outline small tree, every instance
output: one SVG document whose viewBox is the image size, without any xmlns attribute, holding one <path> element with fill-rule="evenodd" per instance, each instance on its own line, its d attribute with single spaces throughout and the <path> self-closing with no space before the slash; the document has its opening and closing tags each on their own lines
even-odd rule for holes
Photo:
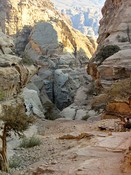
<svg viewBox="0 0 131 175">
<path fill-rule="evenodd" d="M 0 152 L 1 159 L 0 162 L 0 168 L 3 172 L 4 171 L 8 172 L 8 168 L 7 153 L 7 143 L 6 138 L 8 134 L 9 136 L 9 132 L 13 131 L 20 136 L 23 132 L 25 130 L 28 128 L 29 124 L 33 123 L 34 120 L 33 117 L 25 115 L 24 107 L 20 104 L 19 103 L 16 107 L 10 106 L 3 106 L 3 110 L 1 116 L 0 114 L 0 119 L 2 122 L 2 135 L 1 133 L 0 137 L 2 141 L 2 146 Z"/>
</svg>

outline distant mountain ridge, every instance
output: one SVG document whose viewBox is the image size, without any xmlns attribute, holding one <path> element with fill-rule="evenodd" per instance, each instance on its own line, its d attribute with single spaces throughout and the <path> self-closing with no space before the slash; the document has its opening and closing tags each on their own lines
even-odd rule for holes
<svg viewBox="0 0 131 175">
<path fill-rule="evenodd" d="M 73 27 L 79 30 L 84 34 L 89 36 L 93 36 L 97 37 L 98 33 L 99 23 L 99 21 L 101 17 L 101 9 L 104 4 L 105 0 L 69 0 L 64 1 L 62 0 L 51 0 L 54 4 L 57 9 L 62 13 L 68 16 L 72 22 Z"/>
</svg>

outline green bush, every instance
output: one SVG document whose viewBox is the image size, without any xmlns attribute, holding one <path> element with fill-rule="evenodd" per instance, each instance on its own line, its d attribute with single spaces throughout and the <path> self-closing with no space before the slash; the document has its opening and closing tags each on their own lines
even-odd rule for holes
<svg viewBox="0 0 131 175">
<path fill-rule="evenodd" d="M 9 166 L 12 170 L 12 168 L 16 168 L 20 167 L 21 163 L 20 159 L 18 158 L 13 158 L 9 159 Z"/>
<path fill-rule="evenodd" d="M 34 61 L 30 58 L 24 57 L 26 58 L 22 58 L 21 63 L 25 65 L 29 65 L 29 66 L 34 64 Z"/>
<path fill-rule="evenodd" d="M 44 105 L 44 109 L 46 110 L 45 115 L 45 119 L 50 120 L 54 120 L 60 118 L 60 115 L 57 113 L 59 113 L 55 107 L 53 103 L 49 102 L 46 102 Z"/>
<path fill-rule="evenodd" d="M 86 120 L 85 121 L 91 116 L 86 115 L 82 117 L 82 120 Z"/>
<path fill-rule="evenodd" d="M 97 54 L 96 57 L 96 61 L 100 63 L 98 64 L 100 64 L 107 58 L 111 56 L 120 50 L 120 48 L 116 45 L 108 45 L 104 47 L 104 45 Z"/>
<path fill-rule="evenodd" d="M 35 146 L 39 146 L 41 143 L 40 139 L 34 136 L 33 136 L 29 138 L 25 137 L 23 138 L 20 144 L 20 147 L 26 148 L 30 148 Z"/>
<path fill-rule="evenodd" d="M 5 95 L 4 91 L 0 89 L 0 101 L 2 101 L 4 99 Z"/>
</svg>

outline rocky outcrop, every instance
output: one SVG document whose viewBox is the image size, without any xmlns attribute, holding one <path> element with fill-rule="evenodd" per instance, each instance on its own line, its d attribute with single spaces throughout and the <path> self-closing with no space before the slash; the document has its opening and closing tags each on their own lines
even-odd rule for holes
<svg viewBox="0 0 131 175">
<path fill-rule="evenodd" d="M 62 109 L 68 106 L 73 103 L 78 89 L 86 82 L 88 84 L 90 80 L 88 78 L 85 71 L 84 67 L 87 63 L 94 52 L 96 47 L 95 42 L 91 39 L 83 35 L 78 31 L 72 28 L 69 21 L 62 15 L 60 15 L 49 1 L 45 0 L 39 1 L 22 0 L 18 1 L 7 1 L 1 2 L 1 9 L 0 13 L 1 23 L 2 30 L 10 35 L 15 35 L 15 49 L 16 53 L 23 56 L 27 60 L 31 59 L 34 60 L 35 64 L 39 64 L 41 68 L 37 75 L 33 77 L 31 81 L 32 83 L 29 88 L 25 89 L 24 95 L 25 97 L 25 103 L 28 103 L 26 106 L 28 111 L 29 103 L 33 104 L 34 113 L 40 116 L 44 114 L 48 118 L 48 114 L 54 110 L 54 116 L 57 116 L 57 112 L 58 110 L 53 107 L 51 101 L 60 109 Z M 20 86 L 24 87 L 25 82 L 28 82 L 25 72 L 28 74 L 28 71 L 24 70 L 24 74 L 20 74 Z M 86 112 L 84 107 L 83 111 L 78 111 L 76 118 L 81 118 Z M 22 72 L 22 67 L 13 64 L 17 72 Z M 39 105 L 39 108 L 33 98 L 36 98 Z M 31 100 L 26 100 L 28 95 Z M 46 98 L 46 92 L 50 100 Z M 76 110 L 80 110 L 80 106 L 78 109 L 75 105 Z M 81 112 L 82 116 L 78 117 Z M 37 108 L 38 112 L 34 109 Z M 79 101 L 77 98 L 77 104 Z M 34 89 L 34 85 L 36 86 Z"/>
<path fill-rule="evenodd" d="M 131 95 L 130 90 L 131 62 L 131 40 L 130 42 L 131 33 L 130 31 L 131 27 L 130 16 L 131 18 L 130 8 L 131 4 L 130 0 L 123 1 L 121 0 L 107 0 L 102 10 L 103 17 L 100 23 L 99 35 L 98 42 L 98 47 L 97 51 L 92 60 L 92 63 L 88 67 L 88 72 L 90 72 L 94 79 L 97 85 L 101 85 L 103 91 L 99 91 L 99 96 L 95 97 L 92 103 L 94 108 L 105 108 L 107 114 L 112 114 L 108 117 L 111 117 L 111 115 L 119 117 L 125 117 L 130 115 L 130 104 L 129 100 Z M 97 65 L 98 58 L 97 57 L 103 47 L 108 45 L 118 45 L 121 50 L 111 56 L 106 57 L 101 64 Z M 105 55 L 109 54 L 106 51 Z"/>
<path fill-rule="evenodd" d="M 28 42 L 28 38 L 32 28 L 37 23 L 41 21 L 44 22 L 48 22 L 46 23 L 41 23 L 37 25 L 36 26 L 32 32 L 29 39 L 30 42 L 28 47 L 33 47 L 33 49 L 40 53 L 41 52 L 46 53 L 47 46 L 52 39 L 54 40 L 55 44 L 55 46 L 54 46 L 50 44 L 50 49 L 55 49 L 59 47 L 65 48 L 64 51 L 72 52 L 76 52 L 76 51 L 80 52 L 85 53 L 87 57 L 91 57 L 95 50 L 96 46 L 86 37 L 85 37 L 79 32 L 73 29 L 65 18 L 57 12 L 50 1 L 44 0 L 41 1 L 37 0 L 38 1 L 32 0 L 18 0 L 14 2 L 15 1 L 9 0 L 11 1 L 2 1 L 1 4 L 0 11 L 0 15 L 1 27 L 3 32 L 9 35 L 16 35 L 16 52 L 20 54 L 23 52 L 25 47 Z M 52 31 L 53 35 L 49 37 L 49 34 Z M 37 33 L 38 37 L 35 37 Z M 42 32 L 43 28 L 45 30 Z M 46 45 L 47 43 L 46 48 L 45 47 L 45 43 Z M 50 38 L 48 40 L 47 37 L 48 37 Z M 45 40 L 42 42 L 40 41 Z"/>
<path fill-rule="evenodd" d="M 73 30 L 73 28 L 65 22 L 62 20 L 60 18 L 58 22 L 40 22 L 36 24 L 29 37 L 29 42 L 27 45 L 25 50 L 26 54 L 27 55 L 33 59 L 38 59 L 38 56 L 44 55 L 48 55 L 53 56 L 53 54 L 57 53 L 58 54 L 65 52 L 68 52 L 74 54 L 75 56 L 82 57 L 86 57 L 90 58 L 94 52 L 95 50 L 95 48 L 88 38 L 81 34 L 80 32 Z"/>
<path fill-rule="evenodd" d="M 50 17 L 54 16 L 58 16 L 58 14 L 54 9 L 52 5 L 52 3 L 47 0 L 38 1 L 32 0 L 15 0 L 17 1 L 9 0 L 3 1 L 1 0 L 0 3 L 1 4 L 0 11 L 0 18 L 2 30 L 5 33 L 9 35 L 13 35 L 17 33 L 18 31 L 23 29 L 24 26 L 34 26 L 35 23 L 42 20 L 42 21 L 46 21 L 50 19 Z M 51 13 L 48 12 L 51 10 Z"/>
<path fill-rule="evenodd" d="M 75 96 L 79 88 L 85 84 L 87 84 L 92 80 L 91 77 L 87 76 L 86 73 L 85 68 L 81 68 L 86 64 L 87 64 L 87 60 L 85 58 L 85 62 L 83 59 L 83 63 L 80 64 L 76 58 L 72 54 L 66 53 L 67 54 L 59 55 L 55 55 L 55 57 L 45 56 L 41 56 L 40 59 L 41 64 L 45 65 L 40 69 L 38 74 L 36 78 L 32 80 L 38 88 L 40 91 L 41 97 L 43 100 L 42 94 L 44 94 L 46 89 L 46 92 L 51 101 L 60 109 L 62 109 L 68 106 L 74 102 L 75 98 Z M 78 100 L 77 98 L 76 103 L 80 104 L 79 103 Z M 78 98 L 81 98 L 78 94 Z"/>
<path fill-rule="evenodd" d="M 34 74 L 37 72 L 37 68 L 34 65 L 30 66 L 25 66 L 21 64 L 20 63 L 22 59 L 22 58 L 16 56 L 11 54 L 12 52 L 13 51 L 9 48 L 13 46 L 13 40 L 9 37 L 1 32 L 0 31 L 1 44 L 2 50 L 3 48 L 4 53 L 0 53 L 0 101 L 6 100 L 14 96 L 18 97 L 17 96 L 19 92 L 20 93 L 22 88 L 24 87 L 33 75 Z"/>
<path fill-rule="evenodd" d="M 123 49 L 131 48 L 130 41 L 131 30 L 130 29 L 131 25 L 130 20 L 131 15 L 130 10 L 131 1 L 129 0 L 124 1 L 122 0 L 113 0 L 115 1 L 110 0 L 106 0 L 105 4 L 102 10 L 102 13 L 103 17 L 100 22 L 99 36 L 98 41 L 99 46 L 103 45 L 104 44 L 116 44 L 120 46 Z"/>
<path fill-rule="evenodd" d="M 98 72 L 97 74 L 103 86 L 105 86 L 109 87 L 114 81 L 122 79 L 127 78 L 130 76 L 130 55 L 131 49 L 130 34 L 131 36 L 130 29 L 131 25 L 130 20 L 131 13 L 130 12 L 130 6 L 131 2 L 129 0 L 125 1 L 121 1 L 113 0 L 115 1 L 107 0 L 102 10 L 103 17 L 100 22 L 99 36 L 98 41 L 98 48 L 97 53 L 99 53 L 100 49 L 101 48 L 106 45 L 115 45 L 119 46 L 121 50 L 120 51 L 105 59 L 98 68 Z M 95 55 L 93 59 L 94 60 L 96 61 L 96 56 L 98 55 Z"/>
</svg>

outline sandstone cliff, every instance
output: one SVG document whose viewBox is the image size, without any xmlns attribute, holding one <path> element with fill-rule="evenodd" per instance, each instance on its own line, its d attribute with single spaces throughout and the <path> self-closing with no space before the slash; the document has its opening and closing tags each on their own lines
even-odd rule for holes
<svg viewBox="0 0 131 175">
<path fill-rule="evenodd" d="M 44 0 L 36 0 L 38 1 L 32 0 L 19 0 L 15 1 L 15 2 L 11 0 L 9 1 L 5 0 L 7 1 L 0 1 L 1 5 L 0 10 L 0 17 L 1 25 L 3 32 L 9 35 L 13 35 L 17 34 L 18 39 L 16 42 L 16 47 L 17 53 L 21 53 L 22 49 L 24 50 L 24 46 L 28 43 L 28 38 L 31 31 L 31 27 L 33 27 L 36 23 L 41 21 L 50 23 L 52 30 L 48 28 L 47 29 L 47 31 L 53 32 L 57 34 L 58 36 L 57 38 L 53 38 L 55 39 L 57 43 L 62 43 L 63 47 L 65 47 L 65 50 L 73 53 L 77 47 L 77 51 L 81 51 L 82 49 L 82 54 L 84 51 L 86 56 L 90 58 L 94 52 L 96 47 L 96 44 L 92 44 L 92 42 L 86 37 L 85 37 L 79 32 L 73 29 L 65 18 L 57 12 L 50 1 Z M 44 36 L 40 36 L 41 31 L 38 31 L 39 36 L 44 39 L 47 34 L 46 32 Z M 31 40 L 32 44 L 32 46 L 34 41 L 32 40 Z M 35 45 L 39 44 L 35 41 Z M 17 33 L 20 32 L 21 30 L 21 33 Z M 49 25 L 46 26 L 48 27 Z"/>
<path fill-rule="evenodd" d="M 13 46 L 13 39 L 8 36 L 0 32 L 0 45 L 3 51 L 3 53 L 1 50 L 0 57 L 0 100 L 1 102 L 8 99 L 8 100 L 14 96 L 16 96 L 20 93 L 22 89 L 27 83 L 33 75 L 34 74 L 37 72 L 37 68 L 34 65 L 30 66 L 25 66 L 20 63 L 22 59 L 21 57 L 15 56 L 10 48 L 11 47 Z"/>
<path fill-rule="evenodd" d="M 131 6 L 131 1 L 129 0 L 117 0 L 111 1 L 113 0 L 107 0 L 102 10 L 102 13 L 103 17 L 100 22 L 99 36 L 98 41 L 99 46 L 103 45 L 104 44 L 116 44 L 120 46 L 123 49 L 131 48 L 130 41 L 131 41 L 130 36 L 131 38 L 131 21 L 130 23 L 131 12 L 130 14 L 131 9 L 130 4 Z"/>
<path fill-rule="evenodd" d="M 30 1 L 32 0 L 18 0 L 16 1 L 1 1 L 1 9 L 0 14 L 2 30 L 10 35 L 15 36 L 15 50 L 17 54 L 21 55 L 27 59 L 30 58 L 34 60 L 36 64 L 40 64 L 42 67 L 37 75 L 32 80 L 33 85 L 29 85 L 29 89 L 34 89 L 35 91 L 30 91 L 31 94 L 34 92 L 34 97 L 33 94 L 32 97 L 32 102 L 35 106 L 38 104 L 34 104 L 34 98 L 37 92 L 40 94 L 40 98 L 44 107 L 46 96 L 45 89 L 51 101 L 60 109 L 62 109 L 73 103 L 76 92 L 86 80 L 87 84 L 90 78 L 86 77 L 86 73 L 84 67 L 87 63 L 94 52 L 96 48 L 96 43 L 91 39 L 85 36 L 71 26 L 69 20 L 66 20 L 65 16 L 59 14 L 55 9 L 50 1 L 44 0 Z M 81 82 L 82 75 L 84 77 Z"/>
<path fill-rule="evenodd" d="M 111 56 L 105 58 L 105 60 L 97 65 L 97 70 L 95 65 L 91 64 L 90 70 L 88 69 L 89 72 L 93 75 L 95 75 L 94 79 L 96 80 L 98 86 L 98 82 L 100 83 L 103 88 L 103 94 L 106 89 L 107 96 L 106 101 L 101 95 L 96 99 L 100 102 L 96 104 L 100 106 L 105 103 L 106 108 L 107 112 L 112 113 L 113 113 L 117 116 L 122 115 L 130 115 L 130 100 L 129 100 L 131 95 L 130 88 L 131 64 L 131 24 L 130 20 L 131 16 L 131 1 L 129 0 L 106 0 L 105 4 L 102 10 L 103 17 L 101 21 L 100 20 L 100 25 L 98 43 L 98 48 L 97 53 L 100 53 L 102 47 L 104 47 L 108 45 L 114 46 L 115 45 L 119 46 L 121 50 Z M 97 64 L 99 61 L 96 54 L 93 59 Z M 95 73 L 93 70 L 93 65 L 95 68 Z M 107 51 L 108 53 L 108 48 Z M 107 54 L 106 52 L 105 55 Z"/>
<path fill-rule="evenodd" d="M 52 3 L 48 2 L 48 0 L 37 1 L 33 0 L 15 0 L 17 1 L 9 0 L 4 0 L 6 1 L 0 0 L 0 5 L 1 3 L 0 10 L 0 17 L 1 25 L 3 32 L 9 35 L 13 35 L 15 34 L 20 30 L 22 30 L 24 26 L 32 26 L 37 22 L 41 20 L 46 21 L 50 19 L 50 17 L 55 16 L 56 16 L 57 18 L 58 14 L 53 8 Z"/>
</svg>

